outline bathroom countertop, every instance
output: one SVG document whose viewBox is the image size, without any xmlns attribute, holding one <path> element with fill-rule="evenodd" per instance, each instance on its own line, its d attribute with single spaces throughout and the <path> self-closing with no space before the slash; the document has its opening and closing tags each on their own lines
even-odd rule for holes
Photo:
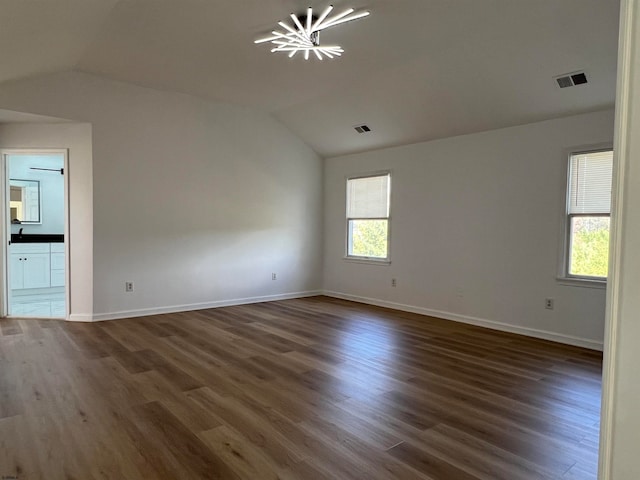
<svg viewBox="0 0 640 480">
<path fill-rule="evenodd" d="M 64 234 L 11 234 L 11 243 L 64 243 Z"/>
</svg>

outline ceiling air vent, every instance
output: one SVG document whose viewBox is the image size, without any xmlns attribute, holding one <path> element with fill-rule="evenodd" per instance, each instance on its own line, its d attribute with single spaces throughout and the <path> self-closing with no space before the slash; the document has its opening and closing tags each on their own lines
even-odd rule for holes
<svg viewBox="0 0 640 480">
<path fill-rule="evenodd" d="M 588 83 L 588 81 L 585 72 L 573 72 L 575 73 L 565 74 L 554 78 L 558 84 L 560 88 L 565 88 L 574 86 Z"/>
<path fill-rule="evenodd" d="M 366 133 L 371 131 L 370 127 L 366 125 L 356 125 L 358 126 L 354 126 L 354 128 L 358 133 L 363 134 L 361 133 Z"/>
</svg>

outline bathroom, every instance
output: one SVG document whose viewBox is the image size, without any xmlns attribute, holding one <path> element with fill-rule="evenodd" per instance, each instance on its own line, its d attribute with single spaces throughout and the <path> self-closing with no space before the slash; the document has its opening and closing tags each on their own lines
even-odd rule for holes
<svg viewBox="0 0 640 480">
<path fill-rule="evenodd" d="M 20 151 L 4 151 L 5 163 L 7 170 L 9 201 L 7 218 L 11 234 L 8 243 L 7 261 L 8 269 L 8 315 L 16 317 L 63 318 L 67 317 L 65 217 L 65 173 L 66 151 Z"/>
</svg>

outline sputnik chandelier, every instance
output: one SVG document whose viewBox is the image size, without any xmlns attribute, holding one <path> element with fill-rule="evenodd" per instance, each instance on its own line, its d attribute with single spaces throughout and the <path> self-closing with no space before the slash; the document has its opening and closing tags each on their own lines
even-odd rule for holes
<svg viewBox="0 0 640 480">
<path fill-rule="evenodd" d="M 323 55 L 331 59 L 337 56 L 341 56 L 344 51 L 342 47 L 337 45 L 325 46 L 320 46 L 320 32 L 325 29 L 368 16 L 370 12 L 366 11 L 356 12 L 351 8 L 339 14 L 329 17 L 334 8 L 331 4 L 319 17 L 314 17 L 313 11 L 310 6 L 306 13 L 306 20 L 292 13 L 290 16 L 293 21 L 293 26 L 282 21 L 277 24 L 285 30 L 281 31 L 272 30 L 272 36 L 254 41 L 257 44 L 269 42 L 276 46 L 270 52 L 287 52 L 290 58 L 300 52 L 304 52 L 304 57 L 307 61 L 312 51 L 319 60 L 323 60 Z"/>
</svg>

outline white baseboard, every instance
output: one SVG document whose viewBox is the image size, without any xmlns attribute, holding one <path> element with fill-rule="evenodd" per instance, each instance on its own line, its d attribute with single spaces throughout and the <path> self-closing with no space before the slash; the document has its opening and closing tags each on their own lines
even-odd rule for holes
<svg viewBox="0 0 640 480">
<path fill-rule="evenodd" d="M 577 337 L 533 328 L 512 325 L 491 320 L 448 312 L 370 298 L 330 291 L 323 291 L 324 295 L 331 297 L 414 313 L 445 319 L 501 331 L 523 335 L 570 345 L 577 346 L 599 351 L 603 351 L 603 342 L 595 340 Z"/>
<path fill-rule="evenodd" d="M 70 320 L 79 321 L 103 321 L 154 315 L 170 313 L 184 312 L 197 310 L 255 303 L 266 302 L 299 298 L 321 295 L 322 291 L 307 291 L 273 295 L 263 296 L 199 303 L 140 309 L 107 313 L 95 314 L 87 319 L 75 318 L 72 314 Z"/>
<path fill-rule="evenodd" d="M 603 350 L 603 342 L 532 328 L 512 325 L 486 319 L 388 301 L 331 291 L 308 291 L 301 292 L 226 300 L 132 310 L 98 314 L 71 314 L 69 321 L 83 322 L 102 321 L 198 310 L 230 306 L 324 295 L 331 297 L 408 312 L 479 326 L 491 329 L 513 333 L 601 351 Z"/>
<path fill-rule="evenodd" d="M 93 316 L 90 314 L 71 314 L 69 317 L 68 321 L 79 322 L 89 322 L 93 321 Z"/>
</svg>

